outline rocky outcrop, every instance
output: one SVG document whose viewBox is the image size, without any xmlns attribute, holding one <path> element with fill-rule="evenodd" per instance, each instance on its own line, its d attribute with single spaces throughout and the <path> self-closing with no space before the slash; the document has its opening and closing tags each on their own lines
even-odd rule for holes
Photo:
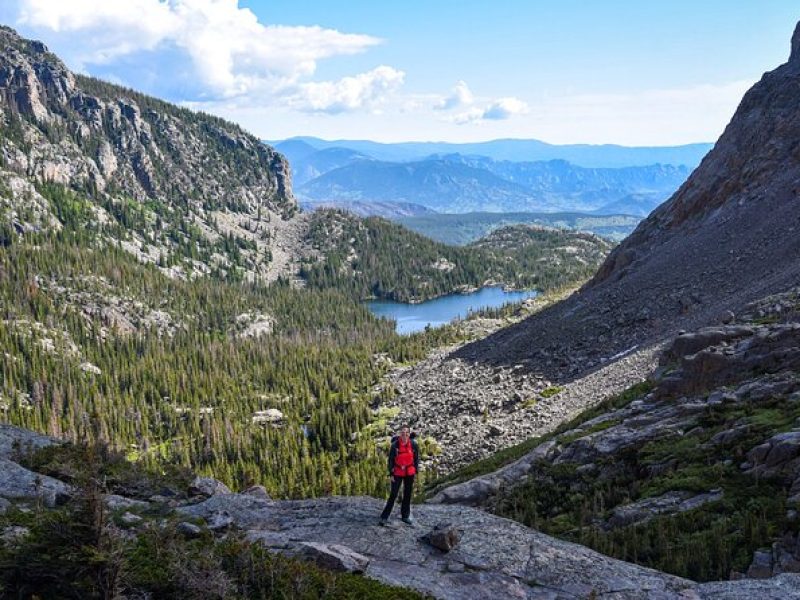
<svg viewBox="0 0 800 600">
<path fill-rule="evenodd" d="M 190 485 L 188 491 L 191 496 L 213 496 L 217 494 L 230 494 L 231 490 L 223 483 L 213 478 L 197 476 Z"/>
<path fill-rule="evenodd" d="M 722 490 L 711 490 L 709 493 L 697 494 L 686 491 L 678 491 L 670 492 L 654 498 L 647 498 L 637 502 L 615 508 L 605 526 L 609 529 L 615 529 L 645 522 L 658 515 L 672 515 L 696 509 L 704 504 L 719 501 L 723 495 Z"/>
<path fill-rule="evenodd" d="M 773 543 L 771 548 L 760 549 L 754 552 L 753 560 L 746 573 L 746 577 L 757 579 L 767 579 L 783 573 L 800 573 L 800 538 L 797 534 L 787 533 L 777 541 Z"/>
<path fill-rule="evenodd" d="M 33 472 L 17 463 L 18 458 L 32 451 L 58 443 L 56 439 L 21 428 L 6 424 L 0 424 L 0 501 L 6 509 L 9 505 L 8 500 L 17 501 L 38 500 L 48 507 L 54 507 L 67 501 L 71 494 L 70 486 L 57 479 Z"/>
<path fill-rule="evenodd" d="M 74 74 L 39 42 L 23 39 L 8 27 L 2 27 L 0 36 L 3 52 L 0 61 L 0 104 L 8 126 L 19 127 L 24 140 L 4 139 L 1 152 L 30 177 L 70 185 L 92 185 L 101 191 L 111 186 L 141 200 L 178 193 L 185 197 L 200 197 L 223 205 L 241 202 L 263 205 L 279 212 L 293 207 L 288 165 L 283 157 L 234 125 L 212 117 L 193 113 L 129 90 Z"/>
<path fill-rule="evenodd" d="M 371 498 L 341 497 L 296 501 L 263 501 L 235 494 L 215 496 L 202 503 L 182 508 L 181 512 L 194 518 L 212 519 L 223 510 L 232 516 L 236 526 L 247 532 L 247 537 L 275 552 L 307 557 L 337 570 L 364 571 L 365 575 L 392 584 L 413 588 L 437 598 L 458 600 L 492 598 L 565 599 L 595 597 L 622 599 L 658 598 L 663 599 L 699 599 L 800 598 L 800 575 L 785 575 L 766 582 L 736 581 L 698 585 L 689 581 L 612 559 L 577 545 L 560 541 L 513 522 L 476 509 L 455 506 L 421 505 L 414 508 L 416 528 L 400 524 L 382 527 L 376 522 L 383 503 Z M 456 527 L 461 536 L 456 544 L 445 544 L 449 551 L 430 545 L 431 533 L 438 532 L 445 536 Z"/>
<path fill-rule="evenodd" d="M 68 486 L 62 482 L 51 477 L 35 473 L 10 460 L 0 458 L 0 497 L 9 500 L 41 500 L 45 506 L 52 507 L 62 504 L 70 498 L 70 491 Z"/>
<path fill-rule="evenodd" d="M 191 111 L 115 85 L 73 73 L 40 42 L 24 39 L 9 27 L 0 27 L 0 181 L 12 179 L 70 187 L 87 200 L 94 215 L 81 217 L 113 239 L 113 228 L 103 228 L 118 219 L 125 230 L 121 246 L 146 262 L 160 263 L 162 258 L 181 251 L 180 240 L 191 227 L 194 246 L 199 235 L 217 256 L 198 265 L 190 252 L 183 262 L 164 270 L 173 276 L 202 275 L 245 257 L 245 270 L 251 279 L 273 279 L 291 273 L 292 261 L 271 265 L 271 252 L 291 243 L 295 260 L 301 252 L 289 224 L 299 209 L 292 194 L 290 168 L 283 156 L 234 124 L 212 116 Z M 55 229 L 61 226 L 53 209 L 36 194 L 8 193 L 0 184 L 0 217 L 8 216 L 23 229 Z M 215 241 L 228 234 L 241 240 L 239 252 L 214 248 Z"/>
<path fill-rule="evenodd" d="M 800 379 L 796 374 L 800 357 L 800 324 L 792 322 L 761 325 L 743 323 L 709 328 L 677 336 L 661 355 L 660 366 L 651 376 L 656 385 L 651 393 L 623 408 L 605 413 L 542 443 L 524 456 L 498 470 L 438 491 L 429 501 L 436 503 L 474 505 L 484 504 L 500 491 L 512 488 L 536 472 L 541 463 L 591 465 L 599 463 L 613 464 L 615 457 L 654 441 L 681 437 L 696 425 L 699 417 L 716 407 L 750 406 L 780 398 L 790 402 L 800 402 Z M 755 476 L 781 477 L 786 481 L 792 501 L 800 500 L 800 432 L 793 430 L 769 436 L 748 452 L 742 470 Z M 704 445 L 710 451 L 752 435 L 756 430 L 751 423 L 734 421 L 729 427 L 714 434 Z M 659 503 L 652 500 L 650 515 L 658 512 Z"/>
<path fill-rule="evenodd" d="M 800 367 L 800 322 L 760 327 L 734 326 L 715 327 L 702 329 L 697 332 L 678 336 L 661 358 L 662 371 L 669 371 L 661 378 L 658 390 L 659 395 L 689 395 L 742 380 L 746 374 L 767 373 Z"/>
<path fill-rule="evenodd" d="M 416 528 L 400 524 L 384 528 L 377 524 L 383 502 L 375 499 L 359 497 L 277 502 L 260 501 L 237 495 L 213 497 L 203 503 L 179 509 L 186 515 L 208 519 L 224 510 L 230 513 L 238 527 L 246 531 L 249 538 L 279 552 L 302 554 L 313 546 L 316 561 L 319 555 L 359 556 L 366 560 L 365 574 L 388 583 L 414 588 L 438 598 L 527 598 L 566 597 L 612 594 L 617 598 L 640 598 L 642 592 L 673 597 L 694 586 L 691 582 L 611 559 L 576 545 L 557 541 L 513 522 L 473 509 L 442 506 L 420 506 L 414 509 Z M 456 523 L 462 535 L 459 543 L 446 554 L 422 540 L 422 532 L 433 530 L 441 522 Z"/>
<path fill-rule="evenodd" d="M 58 442 L 51 437 L 8 424 L 0 424 L 0 458 L 9 459 L 20 454 L 51 445 Z"/>
<path fill-rule="evenodd" d="M 659 531 L 674 531 L 668 522 L 700 523 L 726 517 L 743 500 L 762 506 L 778 500 L 767 521 L 772 533 L 758 544 L 769 540 L 772 546 L 755 550 L 751 565 L 732 570 L 731 577 L 774 578 L 783 573 L 800 573 L 800 546 L 796 532 L 800 502 L 800 378 L 798 374 L 800 335 L 795 309 L 796 289 L 757 301 L 742 312 L 750 319 L 679 335 L 663 350 L 659 366 L 651 376 L 652 390 L 629 402 L 571 426 L 538 445 L 529 454 L 497 471 L 438 491 L 428 502 L 439 504 L 486 505 L 502 514 L 522 514 L 535 509 L 540 528 L 566 521 L 583 535 L 591 529 L 604 539 L 632 540 Z M 732 583 L 725 590 L 718 584 L 706 584 L 710 594 L 721 594 L 758 588 L 752 583 Z M 588 503 L 581 509 L 569 504 L 572 495 Z M 779 592 L 763 589 L 764 597 L 782 597 Z M 544 490 L 541 496 L 528 498 L 537 487 Z M 527 506 L 515 513 L 514 502 Z M 769 317 L 766 325 L 764 307 L 770 307 Z M 513 491 L 519 485 L 527 486 L 515 495 Z M 715 476 L 697 477 L 703 471 Z M 647 524 L 657 519 L 649 531 Z M 586 517 L 575 517 L 582 510 Z"/>
<path fill-rule="evenodd" d="M 790 483 L 790 502 L 800 503 L 800 430 L 778 433 L 755 447 L 747 453 L 747 462 L 741 466 L 750 473 L 759 476 L 778 477 Z M 794 401 L 800 401 L 799 397 Z"/>
</svg>

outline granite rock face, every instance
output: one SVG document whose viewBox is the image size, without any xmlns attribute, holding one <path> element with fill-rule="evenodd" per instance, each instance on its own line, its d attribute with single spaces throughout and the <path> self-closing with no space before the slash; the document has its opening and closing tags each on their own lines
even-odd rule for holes
<svg viewBox="0 0 800 600">
<path fill-rule="evenodd" d="M 386 582 L 414 588 L 440 598 L 552 598 L 612 594 L 616 598 L 640 598 L 641 592 L 674 596 L 694 586 L 692 582 L 605 557 L 585 548 L 553 539 L 516 523 L 475 509 L 457 506 L 419 506 L 414 508 L 415 528 L 399 523 L 382 528 L 378 523 L 382 501 L 364 497 L 341 497 L 296 501 L 265 501 L 235 494 L 215 496 L 201 503 L 179 509 L 183 515 L 208 519 L 224 510 L 232 516 L 237 527 L 246 530 L 249 538 L 279 552 L 303 553 L 310 543 L 317 549 L 324 544 L 326 554 L 359 555 L 369 561 L 364 574 Z M 420 531 L 430 531 L 443 522 L 455 525 L 462 533 L 459 543 L 445 554 L 420 538 Z M 464 566 L 463 571 L 453 566 L 457 563 Z"/>
<path fill-rule="evenodd" d="M 288 165 L 282 156 L 236 126 L 221 119 L 195 114 L 123 88 L 74 74 L 41 43 L 21 38 L 11 28 L 3 27 L 0 31 L 0 43 L 4 49 L 0 61 L 0 106 L 4 113 L 18 114 L 26 144 L 6 138 L 0 149 L 14 169 L 36 179 L 71 185 L 91 185 L 102 191 L 111 184 L 138 200 L 160 197 L 177 191 L 185 195 L 219 199 L 223 203 L 236 200 L 254 205 L 261 202 L 279 212 L 294 207 Z M 240 171 L 234 164 L 248 165 Z"/>
<path fill-rule="evenodd" d="M 231 515 L 237 527 L 247 531 L 247 537 L 273 551 L 308 557 L 316 561 L 332 562 L 334 568 L 349 570 L 363 568 L 365 575 L 392 584 L 414 588 L 435 598 L 461 600 L 493 598 L 504 599 L 572 599 L 593 597 L 615 599 L 703 599 L 800 598 L 800 575 L 784 575 L 765 581 L 737 581 L 700 584 L 607 557 L 581 546 L 557 540 L 516 523 L 474 508 L 442 505 L 421 505 L 414 508 L 415 528 L 398 523 L 385 527 L 377 525 L 382 501 L 364 497 L 340 497 L 295 501 L 269 501 L 233 494 L 214 496 L 201 503 L 179 509 L 182 514 L 195 518 L 209 519 L 224 510 Z M 431 531 L 443 523 L 457 527 L 462 534 L 459 542 L 446 553 L 430 545 L 418 531 Z"/>
<path fill-rule="evenodd" d="M 0 26 L 0 179 L 0 211 L 8 212 L 17 232 L 56 230 L 62 227 L 53 209 L 37 194 L 22 194 L 17 180 L 31 184 L 53 184 L 74 190 L 89 202 L 91 215 L 85 216 L 105 236 L 144 262 L 160 263 L 159 257 L 178 252 L 182 260 L 162 269 L 173 278 L 208 275 L 216 264 L 224 268 L 237 257 L 225 250 L 212 260 L 198 261 L 180 250 L 180 231 L 170 230 L 171 241 L 161 234 L 179 221 L 193 228 L 194 235 L 210 246 L 223 236 L 238 238 L 244 250 L 246 278 L 273 280 L 282 275 L 293 275 L 302 250 L 298 240 L 307 225 L 304 219 L 297 219 L 298 207 L 292 192 L 290 167 L 282 155 L 236 125 L 219 118 L 185 109 L 125 88 L 73 73 L 40 42 L 24 39 L 9 27 Z M 125 236 L 111 232 L 121 209 L 146 216 L 136 223 L 124 218 Z"/>
<path fill-rule="evenodd" d="M 54 507 L 66 501 L 70 495 L 69 487 L 64 483 L 51 477 L 35 473 L 7 459 L 0 459 L 0 497 L 9 500 L 25 500 L 40 499 L 46 507 Z"/>
</svg>

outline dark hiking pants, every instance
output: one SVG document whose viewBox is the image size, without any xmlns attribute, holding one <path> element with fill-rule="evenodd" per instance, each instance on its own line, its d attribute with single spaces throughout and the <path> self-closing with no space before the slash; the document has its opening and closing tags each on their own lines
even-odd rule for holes
<svg viewBox="0 0 800 600">
<path fill-rule="evenodd" d="M 401 506 L 401 517 L 405 519 L 410 518 L 410 510 L 413 491 L 414 475 L 401 477 L 399 476 L 393 476 L 392 479 L 390 495 L 388 499 L 385 507 L 381 516 L 382 519 L 388 519 L 393 509 L 394 505 L 402 483 L 403 489 L 403 496 Z"/>
</svg>

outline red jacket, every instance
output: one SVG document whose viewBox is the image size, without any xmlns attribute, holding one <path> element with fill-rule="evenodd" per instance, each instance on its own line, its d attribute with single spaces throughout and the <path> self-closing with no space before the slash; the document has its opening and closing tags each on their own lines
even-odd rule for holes
<svg viewBox="0 0 800 600">
<path fill-rule="evenodd" d="M 389 460 L 391 474 L 398 477 L 409 476 L 416 475 L 419 456 L 415 440 L 409 438 L 405 445 L 399 437 L 393 440 L 391 448 Z"/>
</svg>

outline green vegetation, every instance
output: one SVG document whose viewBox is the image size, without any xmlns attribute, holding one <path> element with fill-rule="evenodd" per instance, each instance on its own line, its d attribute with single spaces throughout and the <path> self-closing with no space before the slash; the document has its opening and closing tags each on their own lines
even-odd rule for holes
<svg viewBox="0 0 800 600">
<path fill-rule="evenodd" d="M 536 289 L 544 291 L 581 281 L 591 276 L 610 250 L 610 244 L 591 235 L 523 227 L 512 227 L 497 231 L 488 238 L 467 247 L 446 246 L 380 218 L 361 219 L 334 210 L 321 210 L 314 213 L 309 237 L 311 243 L 324 254 L 322 260 L 305 264 L 301 272 L 311 288 L 323 289 L 336 288 L 357 299 L 380 298 L 406 302 L 424 300 L 461 290 L 474 289 L 493 282 L 519 289 Z"/>
<path fill-rule="evenodd" d="M 561 392 L 563 388 L 556 386 L 551 386 L 544 389 L 540 394 L 542 398 L 549 398 L 556 395 Z"/>
<path fill-rule="evenodd" d="M 776 432 L 790 429 L 800 416 L 800 407 L 782 400 L 774 400 L 736 409 L 710 406 L 698 419 L 696 428 L 684 436 L 659 439 L 595 464 L 603 476 L 576 470 L 578 465 L 541 463 L 527 483 L 501 494 L 494 507 L 497 513 L 522 522 L 549 534 L 586 545 L 608 555 L 700 581 L 726 579 L 732 570 L 745 572 L 755 549 L 769 546 L 783 532 L 797 530 L 797 524 L 787 521 L 784 482 L 745 475 L 738 468 L 748 450 Z M 615 507 L 673 492 L 707 493 L 712 490 L 722 490 L 722 499 L 676 515 L 658 515 L 643 523 L 606 529 L 597 524 L 610 518 Z M 707 445 L 715 434 L 739 425 L 749 425 L 741 435 L 717 444 L 711 452 Z M 606 419 L 579 434 L 560 438 L 563 444 L 616 423 Z"/>
<path fill-rule="evenodd" d="M 188 281 L 166 278 L 155 266 L 139 264 L 130 254 L 114 247 L 96 247 L 90 231 L 66 228 L 59 235 L 31 234 L 0 250 L 0 399 L 4 421 L 75 440 L 104 440 L 150 467 L 182 466 L 213 475 L 237 489 L 260 482 L 276 497 L 306 497 L 330 493 L 384 495 L 384 456 L 371 435 L 357 435 L 376 419 L 371 408 L 382 400 L 371 392 L 387 368 L 380 354 L 400 363 L 418 360 L 434 345 L 455 341 L 456 331 L 450 327 L 407 338 L 395 335 L 391 324 L 374 318 L 367 310 L 335 290 L 296 290 L 284 282 L 268 287 L 225 283 L 211 278 Z M 273 320 L 272 334 L 256 338 L 241 336 L 240 315 L 265 314 Z M 275 423 L 259 422 L 257 412 L 276 408 L 283 416 Z M 378 436 L 386 432 L 377 427 L 371 433 Z"/>
<path fill-rule="evenodd" d="M 278 598 L 354 600 L 363 598 L 416 600 L 423 597 L 413 591 L 388 586 L 361 576 L 328 572 L 312 564 L 274 554 L 236 534 L 217 541 L 207 530 L 195 539 L 187 539 L 175 528 L 179 520 L 168 510 L 138 511 L 142 520 L 137 536 L 128 537 L 115 524 L 119 515 L 106 510 L 102 495 L 113 490 L 103 485 L 106 474 L 117 472 L 124 459 L 99 446 L 75 446 L 67 448 L 63 461 L 59 449 L 37 452 L 29 461 L 39 464 L 70 466 L 79 492 L 66 506 L 53 510 L 36 509 L 27 513 L 15 508 L 0 517 L 0 527 L 17 526 L 28 528 L 30 532 L 14 543 L 0 545 L 0 593 L 1 597 L 63 599 L 107 599 L 125 597 L 161 599 L 234 600 Z M 124 488 L 128 495 L 157 484 L 176 490 L 185 489 L 185 481 L 165 479 L 163 474 L 132 466 Z"/>
</svg>

